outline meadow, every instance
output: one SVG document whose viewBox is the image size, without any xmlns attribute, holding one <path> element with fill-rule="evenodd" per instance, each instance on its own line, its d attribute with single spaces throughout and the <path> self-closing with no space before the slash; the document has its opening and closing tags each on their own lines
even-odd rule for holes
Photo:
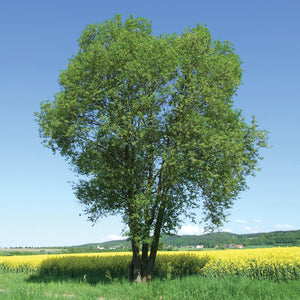
<svg viewBox="0 0 300 300">
<path fill-rule="evenodd" d="M 64 299 L 68 298 L 83 299 L 205 299 L 300 299 L 300 247 L 291 247 L 289 248 L 275 248 L 232 250 L 173 252 L 159 252 L 156 265 L 153 274 L 154 279 L 151 284 L 136 284 L 128 282 L 128 272 L 131 256 L 130 252 L 114 253 L 60 254 L 0 257 L 0 299 Z"/>
</svg>

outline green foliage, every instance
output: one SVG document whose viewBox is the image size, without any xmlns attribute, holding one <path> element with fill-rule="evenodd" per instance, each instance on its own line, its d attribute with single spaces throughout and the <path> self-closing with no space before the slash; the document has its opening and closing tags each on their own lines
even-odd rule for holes
<svg viewBox="0 0 300 300">
<path fill-rule="evenodd" d="M 81 178 L 74 186 L 75 194 L 85 207 L 85 211 L 91 221 L 96 222 L 98 218 L 111 214 L 121 214 L 125 223 L 129 228 L 129 236 L 133 244 L 133 253 L 137 259 L 139 245 L 144 243 L 144 254 L 148 254 L 148 245 L 151 245 L 152 258 L 146 269 L 151 269 L 156 255 L 160 234 L 174 232 L 185 216 L 194 219 L 193 209 L 202 208 L 203 220 L 213 227 L 221 225 L 238 194 L 245 189 L 247 176 L 254 175 L 260 158 L 259 149 L 267 146 L 265 131 L 259 130 L 254 117 L 250 126 L 246 123 L 240 111 L 234 110 L 232 98 L 241 82 L 241 61 L 229 42 L 213 41 L 207 28 L 199 25 L 184 31 L 181 35 L 169 35 L 153 36 L 150 23 L 146 19 L 131 17 L 123 22 L 121 16 L 117 16 L 102 23 L 87 26 L 79 40 L 79 53 L 70 59 L 67 69 L 61 72 L 59 80 L 62 90 L 56 94 L 54 101 L 47 101 L 41 104 L 41 111 L 36 115 L 44 145 L 65 157 Z"/>
</svg>

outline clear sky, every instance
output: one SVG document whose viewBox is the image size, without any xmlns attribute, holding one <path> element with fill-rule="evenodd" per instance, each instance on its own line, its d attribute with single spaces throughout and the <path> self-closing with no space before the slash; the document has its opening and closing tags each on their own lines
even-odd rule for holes
<svg viewBox="0 0 300 300">
<path fill-rule="evenodd" d="M 53 246 L 76 245 L 119 238 L 123 227 L 118 217 L 101 219 L 93 228 L 84 215 L 80 216 L 82 208 L 73 194 L 71 183 L 75 178 L 66 162 L 58 155 L 54 156 L 50 150 L 42 146 L 33 114 L 39 110 L 40 102 L 46 99 L 53 99 L 53 95 L 59 91 L 58 79 L 59 71 L 66 68 L 69 58 L 78 51 L 77 40 L 87 24 L 100 23 L 120 12 L 125 20 L 131 13 L 136 17 L 144 17 L 152 21 L 154 34 L 181 32 L 187 27 L 206 23 L 214 39 L 228 40 L 233 43 L 243 63 L 243 83 L 235 100 L 235 106 L 241 109 L 248 120 L 255 115 L 261 128 L 269 130 L 271 149 L 262 152 L 265 158 L 259 166 L 263 169 L 255 177 L 248 180 L 250 189 L 242 193 L 231 211 L 231 215 L 223 230 L 238 233 L 263 232 L 300 229 L 300 123 L 299 119 L 300 105 L 299 89 L 300 85 L 300 0 L 254 0 L 250 1 L 220 0 L 209 1 L 199 0 L 154 0 L 150 1 L 116 0 L 104 1 L 94 0 L 54 0 L 50 1 L 32 0 L 0 0 L 0 206 L 0 247 L 23 246 Z M 201 234 L 203 224 L 192 225 L 188 220 L 178 233 L 185 234 Z"/>
</svg>

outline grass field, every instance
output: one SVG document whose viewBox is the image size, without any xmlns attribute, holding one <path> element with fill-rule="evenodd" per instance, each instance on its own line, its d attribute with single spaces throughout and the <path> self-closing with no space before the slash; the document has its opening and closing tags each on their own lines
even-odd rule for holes
<svg viewBox="0 0 300 300">
<path fill-rule="evenodd" d="M 158 256 L 152 284 L 142 284 L 128 283 L 128 268 L 131 257 L 131 253 L 73 254 L 61 254 L 0 257 L 0 299 L 94 299 L 98 300 L 111 299 L 237 299 L 300 299 L 300 248 L 296 247 L 286 248 L 210 251 L 192 252 L 160 252 Z"/>
<path fill-rule="evenodd" d="M 249 299 L 263 300 L 270 299 L 293 299 L 298 300 L 300 293 L 300 285 L 298 281 L 291 281 L 287 283 L 278 283 L 266 280 L 253 280 L 246 278 L 241 278 L 234 276 L 228 276 L 220 279 L 195 276 L 189 276 L 181 279 L 165 280 L 155 280 L 150 284 L 131 284 L 127 280 L 115 281 L 111 283 L 99 283 L 93 286 L 87 282 L 67 279 L 59 281 L 45 282 L 36 283 L 28 280 L 30 276 L 22 273 L 0 273 L 0 299 L 7 300 L 12 299 L 16 300 L 31 299 L 79 299 L 86 300 L 90 299 L 101 300 L 108 299 L 112 300 L 117 299 L 126 299 L 130 300 L 137 299 L 159 299 L 163 300 L 188 299 Z"/>
</svg>

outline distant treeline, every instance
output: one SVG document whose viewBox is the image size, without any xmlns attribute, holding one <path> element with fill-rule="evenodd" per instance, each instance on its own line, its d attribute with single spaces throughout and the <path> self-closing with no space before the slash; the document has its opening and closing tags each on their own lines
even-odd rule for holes
<svg viewBox="0 0 300 300">
<path fill-rule="evenodd" d="M 279 231 L 266 233 L 246 234 L 236 234 L 225 232 L 220 232 L 204 234 L 199 236 L 195 235 L 176 236 L 164 236 L 162 240 L 163 244 L 169 245 L 173 247 L 191 246 L 202 245 L 206 248 L 214 248 L 217 244 L 220 248 L 226 245 L 244 245 L 245 247 L 250 246 L 260 246 L 264 245 L 275 246 L 300 246 L 300 229 L 295 231 Z"/>
<path fill-rule="evenodd" d="M 214 248 L 217 244 L 219 248 L 228 245 L 242 245 L 246 247 L 259 246 L 300 246 L 300 230 L 296 230 L 294 231 L 280 231 L 264 233 L 246 234 L 237 234 L 225 232 L 217 232 L 200 235 L 185 235 L 181 236 L 177 235 L 165 235 L 162 237 L 160 245 L 161 249 L 180 248 L 190 246 L 196 247 L 198 245 L 203 245 L 204 248 Z M 130 241 L 126 240 L 120 240 L 116 241 L 112 241 L 96 244 L 89 244 L 80 246 L 84 252 L 88 248 L 91 250 L 97 248 L 105 248 L 102 250 L 109 250 L 113 251 L 117 249 L 129 250 L 131 247 Z"/>
<path fill-rule="evenodd" d="M 217 232 L 200 235 L 185 235 L 181 236 L 177 235 L 164 235 L 161 240 L 160 245 L 160 250 L 174 250 L 186 247 L 196 248 L 196 246 L 203 246 L 203 248 L 215 248 L 217 245 L 219 249 L 224 247 L 233 248 L 237 245 L 242 245 L 247 248 L 266 246 L 274 247 L 283 246 L 300 246 L 300 230 L 293 231 L 280 231 L 264 233 L 246 234 L 237 234 L 225 232 Z M 108 252 L 123 251 L 131 251 L 131 244 L 129 240 L 119 240 L 100 243 L 96 243 L 70 247 L 50 248 L 44 248 L 22 247 L 11 249 L 0 249 L 0 256 L 13 255 L 26 255 L 43 254 L 66 253 Z"/>
</svg>

